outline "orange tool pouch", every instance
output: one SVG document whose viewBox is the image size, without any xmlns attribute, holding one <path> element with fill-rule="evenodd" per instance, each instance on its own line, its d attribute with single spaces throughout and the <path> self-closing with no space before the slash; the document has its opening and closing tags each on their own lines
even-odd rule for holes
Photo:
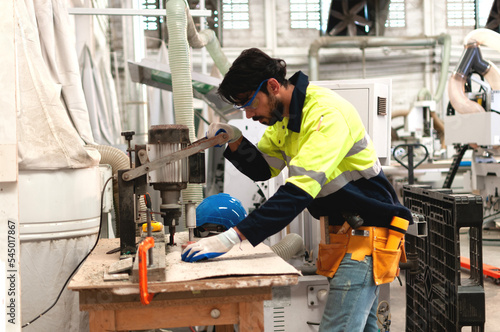
<svg viewBox="0 0 500 332">
<path fill-rule="evenodd" d="M 388 232 L 387 228 L 373 227 L 361 227 L 353 231 L 350 227 L 342 234 L 337 234 L 340 228 L 330 226 L 329 244 L 320 243 L 317 262 L 317 274 L 332 278 L 337 270 L 346 253 L 351 253 L 351 259 L 360 261 L 364 259 L 366 255 L 373 257 L 373 268 L 374 280 L 377 285 L 394 281 L 395 277 L 399 275 L 399 260 L 406 262 L 406 256 L 404 252 L 404 238 L 398 250 L 389 250 L 385 249 Z"/>
<path fill-rule="evenodd" d="M 399 266 L 399 262 L 406 262 L 406 255 L 404 247 L 404 236 L 402 239 L 399 248 L 395 250 L 385 249 L 386 245 L 388 233 L 388 228 L 374 228 L 374 246 L 372 255 L 373 259 L 373 271 L 375 284 L 379 285 L 392 282 L 399 274 L 400 271 Z"/>
</svg>

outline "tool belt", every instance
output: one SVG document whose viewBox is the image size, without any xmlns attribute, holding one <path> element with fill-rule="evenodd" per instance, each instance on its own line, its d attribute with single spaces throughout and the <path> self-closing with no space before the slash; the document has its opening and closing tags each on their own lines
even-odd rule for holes
<svg viewBox="0 0 500 332">
<path fill-rule="evenodd" d="M 337 270 L 346 253 L 351 253 L 351 259 L 359 261 L 363 260 L 367 256 L 372 256 L 373 260 L 373 268 L 374 282 L 378 285 L 391 282 L 399 275 L 399 262 L 406 262 L 406 255 L 404 249 L 404 237 L 401 241 L 400 247 L 396 250 L 385 249 L 388 236 L 388 229 L 380 227 L 360 227 L 354 230 L 344 224 L 344 226 L 329 226 L 329 243 L 320 243 L 317 262 L 317 274 L 332 278 Z"/>
</svg>

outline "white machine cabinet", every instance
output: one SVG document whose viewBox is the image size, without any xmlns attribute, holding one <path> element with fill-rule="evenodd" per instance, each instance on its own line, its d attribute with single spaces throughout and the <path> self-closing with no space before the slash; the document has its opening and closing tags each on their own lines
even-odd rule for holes
<svg viewBox="0 0 500 332">
<path fill-rule="evenodd" d="M 391 156 L 391 99 L 392 81 L 389 79 L 374 79 L 372 80 L 363 79 L 359 80 L 314 81 L 310 83 L 325 87 L 333 90 L 353 104 L 357 110 L 369 135 L 374 143 L 379 158 L 382 165 L 389 165 Z"/>
</svg>

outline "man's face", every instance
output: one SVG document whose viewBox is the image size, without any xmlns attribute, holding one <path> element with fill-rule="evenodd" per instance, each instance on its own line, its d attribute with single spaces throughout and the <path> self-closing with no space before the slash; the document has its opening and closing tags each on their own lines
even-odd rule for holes
<svg viewBox="0 0 500 332">
<path fill-rule="evenodd" d="M 257 121 L 265 125 L 270 126 L 274 125 L 277 121 L 281 121 L 283 117 L 284 106 L 282 101 L 277 97 L 272 94 L 267 95 L 260 90 L 255 97 L 256 101 L 257 100 L 255 108 L 246 108 L 245 113 L 247 118 L 252 118 L 252 120 Z"/>
</svg>

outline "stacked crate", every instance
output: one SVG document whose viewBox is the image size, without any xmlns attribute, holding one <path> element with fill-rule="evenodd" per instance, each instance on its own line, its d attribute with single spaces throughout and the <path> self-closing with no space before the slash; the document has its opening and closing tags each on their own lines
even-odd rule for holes
<svg viewBox="0 0 500 332">
<path fill-rule="evenodd" d="M 408 185 L 403 188 L 404 205 L 410 209 L 415 216 L 425 220 L 427 229 L 426 236 L 420 237 L 406 234 L 406 248 L 408 259 L 418 261 L 418 267 L 406 271 L 406 331 L 460 331 L 463 326 L 472 326 L 472 331 L 484 331 L 485 313 L 485 298 L 483 285 L 482 256 L 482 237 L 483 205 L 481 196 L 469 194 L 454 194 L 448 189 L 431 189 L 425 186 Z M 461 278 L 460 255 L 460 228 L 468 228 L 470 241 L 469 254 L 471 265 L 469 278 Z"/>
</svg>

